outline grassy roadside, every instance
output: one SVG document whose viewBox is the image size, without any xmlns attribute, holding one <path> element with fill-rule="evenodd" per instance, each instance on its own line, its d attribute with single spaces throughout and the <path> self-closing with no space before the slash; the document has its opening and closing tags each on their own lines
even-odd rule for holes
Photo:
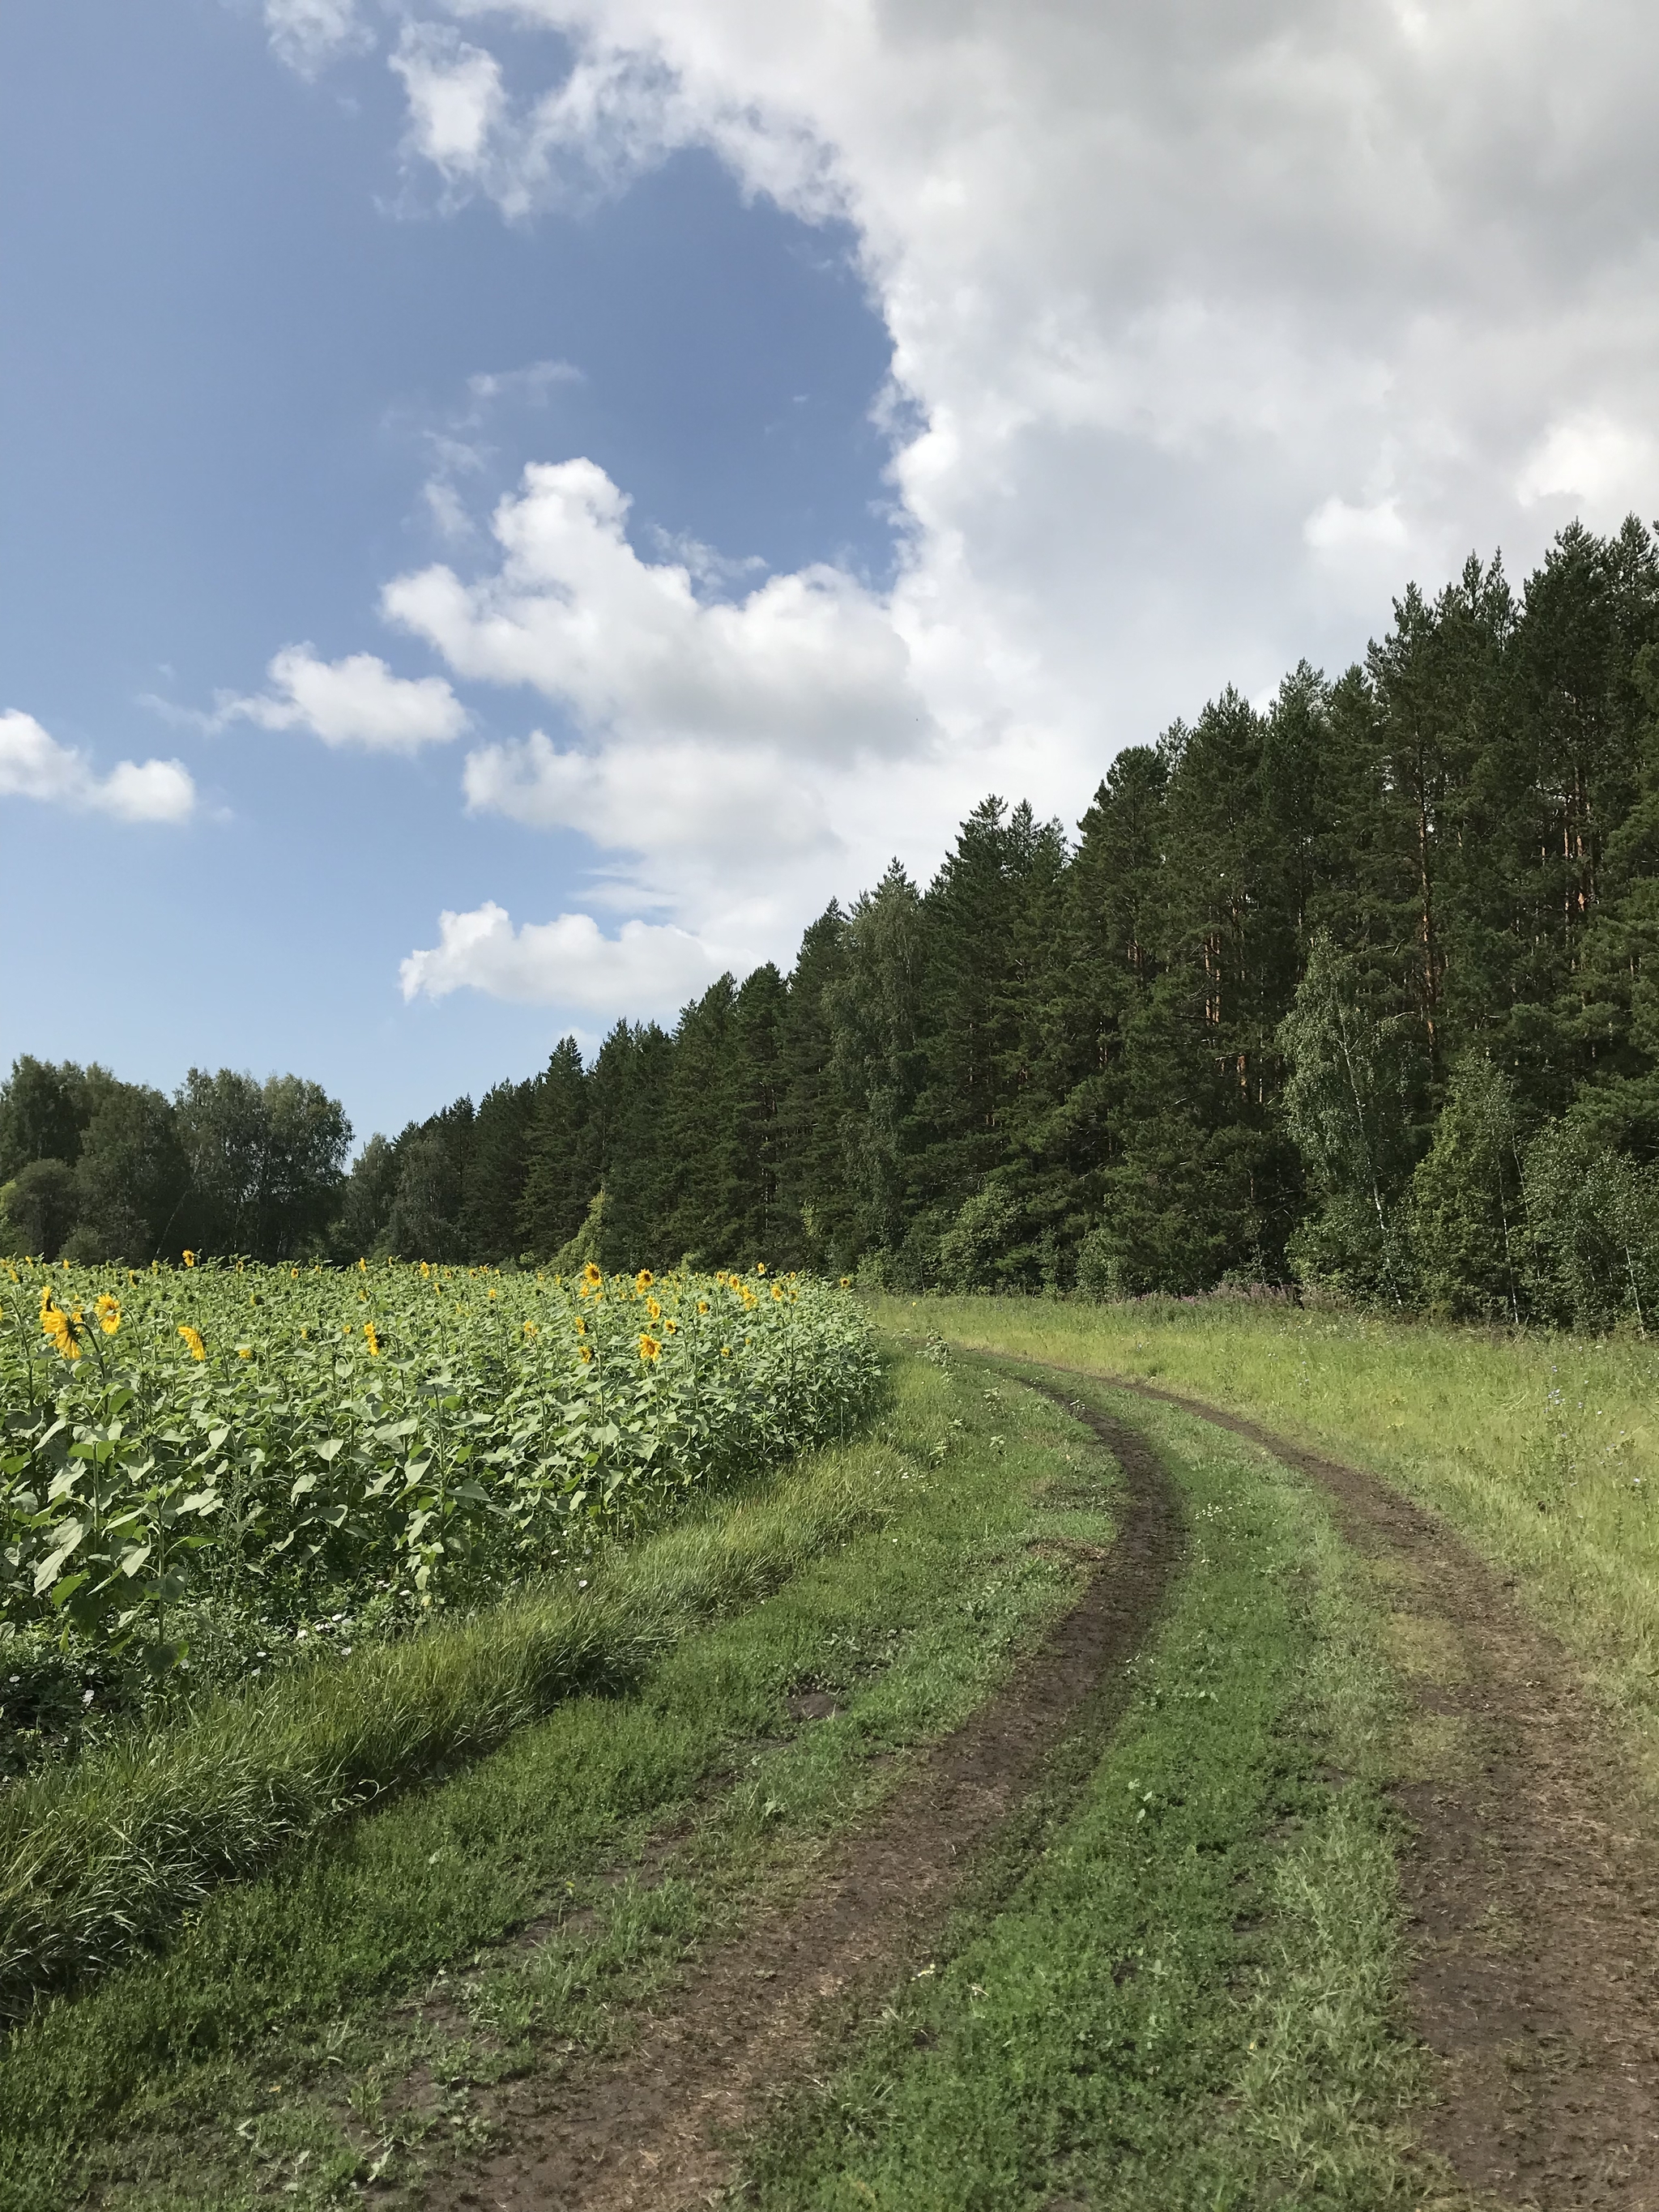
<svg viewBox="0 0 1659 2212">
<path fill-rule="evenodd" d="M 570 1698 L 466 1771 L 290 1851 L 260 1878 L 206 1895 L 163 1956 L 135 1959 L 80 1996 L 50 2000 L 12 2037 L 0 2074 L 0 2212 L 40 2212 L 88 2198 L 130 2212 L 231 2212 L 279 2195 L 299 2208 L 338 2202 L 372 2176 L 390 2191 L 477 2131 L 492 2081 L 626 2034 L 626 2008 L 762 1886 L 809 1878 L 814 1844 L 892 1788 L 908 1748 L 945 1733 L 988 1692 L 1013 1655 L 1072 1601 L 1081 1570 L 1033 1538 L 1109 1536 L 1110 1464 L 1064 1415 L 1018 1389 L 988 1396 L 984 1380 L 899 1360 L 890 1413 L 865 1442 L 820 1455 L 774 1497 L 709 1519 L 705 1540 L 766 1511 L 807 1528 L 825 1501 L 860 1497 L 864 1520 L 750 1608 L 684 1635 L 635 1686 Z M 1032 1493 L 1068 1459 L 1085 1494 L 1051 1511 Z M 802 1692 L 829 1692 L 845 1711 L 817 1722 L 791 1713 Z"/>
<path fill-rule="evenodd" d="M 895 2002 L 869 2041 L 754 2148 L 733 2202 L 773 2212 L 1245 2212 L 1422 2204 L 1429 2177 L 1407 2154 L 1401 2129 L 1421 2084 L 1415 2050 L 1397 2025 L 1402 1971 L 1390 1814 L 1382 1792 L 1393 1770 L 1395 1694 L 1359 1569 L 1310 1486 L 1257 1450 L 1182 1414 L 1079 1384 L 1079 1395 L 1152 1436 L 1186 1498 L 1192 1532 L 1187 1567 L 1153 1646 L 1138 1661 L 1135 1704 L 1108 1745 L 1073 1745 L 1082 1794 L 1012 1894 L 967 1901 L 938 1958 Z"/>
<path fill-rule="evenodd" d="M 1509 1338 L 1472 1330 L 1252 1305 L 1241 1300 L 1152 1301 L 1095 1307 L 1042 1300 L 930 1298 L 879 1302 L 877 1318 L 912 1338 L 935 1330 L 955 1343 L 1139 1377 L 1249 1415 L 1304 1443 L 1371 1469 L 1443 1516 L 1513 1577 L 1536 1614 L 1558 1632 L 1630 1734 L 1650 1791 L 1659 1790 L 1659 1343 L 1538 1335 Z"/>
<path fill-rule="evenodd" d="M 0 1801 L 0 2013 L 24 2014 L 39 1991 L 82 1981 L 155 1942 L 224 1881 L 245 1877 L 289 1850 L 338 1826 L 388 1793 L 467 1765 L 574 1693 L 616 1690 L 639 1679 L 673 1644 L 718 1615 L 754 1605 L 814 1559 L 890 1511 L 880 1451 L 855 1447 L 815 1457 L 801 1474 L 611 1554 L 586 1583 L 537 1587 L 459 1623 L 289 1674 L 264 1692 L 217 1697 L 180 1723 L 118 1738 L 74 1763 L 15 1784 Z"/>
</svg>

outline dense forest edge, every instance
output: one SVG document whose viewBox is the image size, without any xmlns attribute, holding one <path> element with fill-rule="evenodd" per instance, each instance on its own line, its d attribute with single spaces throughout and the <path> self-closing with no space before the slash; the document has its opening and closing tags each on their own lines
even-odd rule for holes
<svg viewBox="0 0 1659 2212">
<path fill-rule="evenodd" d="M 884 1288 L 1186 1295 L 1246 1285 L 1463 1318 L 1645 1329 L 1659 1294 L 1659 554 L 1634 516 L 1610 538 L 1568 527 L 1517 594 L 1498 559 L 1470 561 L 1437 599 L 1408 588 L 1384 637 L 1334 682 L 1304 663 L 1261 709 L 1229 689 L 1195 719 L 1116 754 L 1073 838 L 1026 805 L 986 799 L 926 888 L 895 863 L 874 888 L 809 926 L 793 968 L 720 978 L 668 1029 L 619 1021 L 588 1065 L 568 1036 L 534 1079 L 503 1083 L 351 1152 L 345 1113 L 314 1083 L 193 1070 L 173 1098 L 91 1068 L 19 1058 L 0 1094 L 0 1235 L 14 1251 L 137 1265 L 188 1246 L 266 1259 L 392 1256 L 469 1263 L 754 1264 L 849 1273 Z"/>
</svg>

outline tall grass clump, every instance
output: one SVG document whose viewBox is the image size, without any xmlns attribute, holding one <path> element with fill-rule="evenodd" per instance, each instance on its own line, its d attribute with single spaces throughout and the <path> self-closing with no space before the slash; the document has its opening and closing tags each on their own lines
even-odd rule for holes
<svg viewBox="0 0 1659 2212">
<path fill-rule="evenodd" d="M 19 2017 L 42 1990 L 68 1986 L 156 1942 L 216 1883 L 246 1875 L 395 1790 L 475 1760 L 571 1693 L 624 1688 L 679 1639 L 714 1616 L 746 1608 L 884 1512 L 885 1478 L 875 1450 L 859 1446 L 804 1469 L 769 1497 L 734 1503 L 719 1517 L 684 1523 L 612 1555 L 586 1589 L 562 1584 L 521 1592 L 482 1614 L 291 1674 L 264 1689 L 212 1699 L 179 1724 L 124 1736 L 15 1784 L 0 1801 L 0 2015 Z"/>
</svg>

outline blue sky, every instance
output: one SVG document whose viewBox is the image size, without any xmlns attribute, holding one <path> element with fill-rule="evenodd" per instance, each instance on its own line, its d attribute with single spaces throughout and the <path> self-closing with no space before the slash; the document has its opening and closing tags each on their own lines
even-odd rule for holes
<svg viewBox="0 0 1659 2212">
<path fill-rule="evenodd" d="M 722 969 L 787 956 L 810 915 L 872 881 L 893 851 L 925 874 L 967 806 L 993 787 L 1075 820 L 1117 745 L 1147 738 L 1231 679 L 1261 698 L 1304 653 L 1335 668 L 1361 649 L 1410 575 L 1432 586 L 1476 545 L 1524 568 L 1565 520 L 1655 512 L 1653 18 L 1616 3 L 1584 24 L 1543 0 L 1419 9 L 1404 0 L 1265 0 L 1260 8 L 854 0 L 805 13 L 728 0 L 20 0 L 0 15 L 0 1051 L 90 1059 L 170 1087 L 192 1063 L 302 1071 L 343 1096 L 361 1136 L 537 1066 L 557 1035 L 672 1009 Z"/>
<path fill-rule="evenodd" d="M 258 17 L 202 0 L 81 0 L 70 9 L 41 2 L 0 15 L 0 279 L 11 336 L 0 357 L 6 520 L 0 536 L 0 707 L 21 708 L 100 764 L 176 755 L 196 780 L 199 805 L 185 825 L 138 825 L 15 798 L 0 801 L 6 941 L 21 947 L 42 915 L 84 939 L 70 961 L 7 962 L 0 1050 L 98 1060 L 169 1088 L 192 1061 L 302 1069 L 330 1083 L 365 1133 L 540 1064 L 564 1016 L 595 1033 L 602 1012 L 509 1006 L 474 995 L 406 1006 L 397 988 L 400 957 L 431 935 L 436 911 L 494 899 L 540 918 L 577 902 L 592 856 L 584 838 L 462 811 L 454 755 L 389 762 L 239 724 L 210 735 L 145 702 L 208 710 L 218 691 L 253 692 L 280 645 L 308 639 L 325 658 L 368 647 L 416 676 L 434 666 L 429 650 L 386 634 L 374 611 L 384 579 L 444 550 L 423 493 L 442 440 L 485 449 L 459 474 L 459 495 L 481 515 L 531 457 L 588 454 L 633 493 L 637 537 L 690 535 L 778 568 L 836 557 L 883 575 L 893 558 L 880 477 L 887 447 L 867 417 L 890 350 L 849 254 L 849 238 L 750 200 L 708 153 L 688 149 L 622 195 L 564 218 L 507 225 L 483 205 L 445 218 L 398 168 L 396 82 L 367 59 L 312 84 L 273 63 Z M 513 737 L 548 719 L 545 707 L 500 693 L 478 702 L 480 729 Z M 551 362 L 578 372 L 477 398 L 468 380 Z"/>
</svg>

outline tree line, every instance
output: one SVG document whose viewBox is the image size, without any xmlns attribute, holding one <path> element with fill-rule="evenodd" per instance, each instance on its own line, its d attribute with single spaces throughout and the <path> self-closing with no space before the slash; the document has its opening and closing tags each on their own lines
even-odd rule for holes
<svg viewBox="0 0 1659 2212">
<path fill-rule="evenodd" d="M 1409 588 L 1362 661 L 1334 680 L 1303 664 L 1262 708 L 1230 689 L 1194 719 L 1115 756 L 1075 835 L 993 797 L 973 811 L 930 884 L 893 865 L 875 887 L 808 927 L 793 966 L 720 979 L 667 1027 L 619 1022 L 587 1065 L 568 1037 L 534 1079 L 497 1086 L 362 1148 L 322 1226 L 244 1200 L 235 1221 L 331 1251 L 538 1264 L 591 1253 L 607 1266 L 766 1261 L 914 1287 L 1197 1293 L 1231 1279 L 1459 1315 L 1600 1324 L 1659 1310 L 1659 556 L 1635 518 L 1607 538 L 1572 526 L 1517 592 L 1497 560 L 1475 559 L 1436 598 Z M 191 1078 L 174 1106 L 179 1141 L 191 1152 Z"/>
</svg>

